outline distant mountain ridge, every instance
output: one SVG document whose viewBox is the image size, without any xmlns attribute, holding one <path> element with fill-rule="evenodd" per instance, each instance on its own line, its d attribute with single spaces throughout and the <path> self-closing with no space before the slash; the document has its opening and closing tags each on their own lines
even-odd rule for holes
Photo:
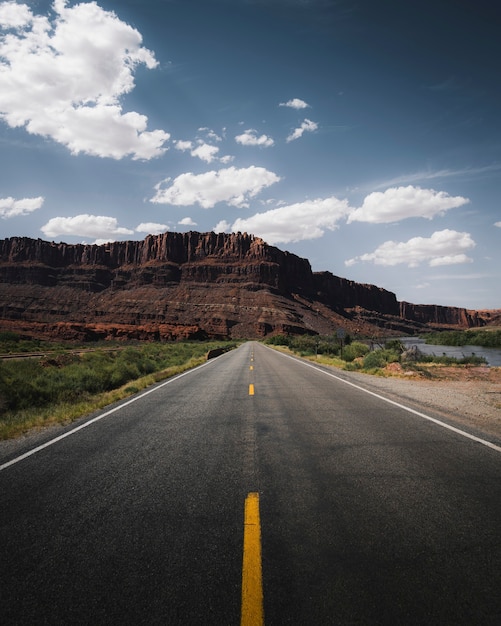
<svg viewBox="0 0 501 626">
<path fill-rule="evenodd" d="M 327 272 L 313 272 L 308 260 L 266 244 L 262 239 L 245 233 L 225 234 L 189 232 L 185 233 L 168 232 L 160 235 L 149 235 L 144 240 L 118 242 L 96 245 L 56 243 L 21 237 L 0 240 L 0 329 L 16 329 L 28 334 L 82 340 L 123 337 L 166 340 L 182 338 L 258 338 L 274 333 L 312 333 L 329 334 L 341 327 L 353 334 L 405 333 L 428 329 L 478 327 L 489 323 L 497 312 L 478 312 L 460 308 L 398 302 L 394 293 L 373 285 L 356 283 Z"/>
</svg>

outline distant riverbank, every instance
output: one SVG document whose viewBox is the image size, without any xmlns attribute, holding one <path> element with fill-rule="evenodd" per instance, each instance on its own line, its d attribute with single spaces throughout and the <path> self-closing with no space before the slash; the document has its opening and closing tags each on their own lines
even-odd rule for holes
<svg viewBox="0 0 501 626">
<path fill-rule="evenodd" d="M 466 356 L 474 355 L 480 357 L 484 357 L 490 366 L 501 367 L 501 349 L 497 348 L 490 348 L 479 346 L 466 345 L 462 346 L 450 346 L 435 344 L 426 344 L 424 339 L 417 337 L 403 337 L 399 340 L 407 347 L 416 345 L 422 353 L 434 356 L 440 356 L 444 355 L 460 359 Z"/>
</svg>

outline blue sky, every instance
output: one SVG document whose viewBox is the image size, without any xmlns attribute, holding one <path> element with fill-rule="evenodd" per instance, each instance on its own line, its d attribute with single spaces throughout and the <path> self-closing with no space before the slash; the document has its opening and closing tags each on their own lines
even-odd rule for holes
<svg viewBox="0 0 501 626">
<path fill-rule="evenodd" d="M 71 243 L 135 239 L 165 231 L 245 231 L 310 260 L 314 271 L 326 270 L 354 281 L 375 284 L 394 292 L 399 300 L 482 309 L 501 308 L 501 86 L 499 75 L 501 17 L 495 0 L 424 0 L 417 2 L 358 0 L 133 0 L 84 2 L 29 0 L 0 2 L 0 237 L 24 236 Z"/>
</svg>

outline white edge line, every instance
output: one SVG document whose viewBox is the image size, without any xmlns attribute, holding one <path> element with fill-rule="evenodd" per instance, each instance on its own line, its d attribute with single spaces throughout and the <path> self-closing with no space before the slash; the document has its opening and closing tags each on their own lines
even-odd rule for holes
<svg viewBox="0 0 501 626">
<path fill-rule="evenodd" d="M 478 437 L 418 411 L 378 394 L 324 370 L 319 367 L 295 357 L 279 351 L 275 350 L 278 354 L 291 359 L 307 367 L 309 367 L 339 381 L 355 388 L 415 415 L 432 422 L 442 427 L 483 445 L 496 451 L 501 453 L 501 447 L 493 443 Z"/>
<path fill-rule="evenodd" d="M 164 382 L 155 386 L 125 402 L 88 421 L 73 429 L 64 433 L 29 451 L 1 465 L 0 470 L 1 471 L 23 460 L 48 447 L 64 439 L 93 424 L 152 393 L 165 386 L 195 371 L 212 363 L 217 359 L 212 359 L 194 368 L 188 370 L 167 380 Z"/>
</svg>

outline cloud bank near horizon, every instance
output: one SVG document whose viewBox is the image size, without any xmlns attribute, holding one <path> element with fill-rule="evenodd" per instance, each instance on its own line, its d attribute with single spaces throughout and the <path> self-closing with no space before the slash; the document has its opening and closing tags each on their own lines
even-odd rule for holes
<svg viewBox="0 0 501 626">
<path fill-rule="evenodd" d="M 333 231 L 354 222 L 381 223 L 398 221 L 418 217 L 431 220 L 450 209 L 462 206 L 468 202 L 467 198 L 449 196 L 441 192 L 409 186 L 390 189 L 383 193 L 369 194 L 360 208 L 352 208 L 347 200 L 333 196 L 284 205 L 246 217 L 238 217 L 231 223 L 223 219 L 213 228 L 217 232 L 248 232 L 261 237 L 271 245 L 289 243 L 320 238 L 328 231 Z M 156 195 L 151 202 L 176 206 L 191 206 L 196 204 L 205 209 L 213 208 L 220 201 L 238 208 L 246 208 L 250 199 L 257 195 L 265 188 L 279 181 L 279 176 L 265 169 L 252 167 L 239 169 L 234 167 L 199 175 L 189 173 L 156 185 Z M 345 261 L 347 267 L 364 262 L 387 267 L 403 264 L 414 268 L 425 262 L 431 267 L 471 263 L 472 259 L 466 253 L 477 245 L 469 233 L 444 228 L 428 237 L 414 237 L 405 242 L 386 241 L 372 252 L 361 254 Z M 100 241 L 114 240 L 121 235 L 130 235 L 134 232 L 156 234 L 168 230 L 168 225 L 149 222 L 140 224 L 133 230 L 119 226 L 116 218 L 83 214 L 71 218 L 53 217 L 41 230 L 46 236 L 75 235 L 95 238 Z M 178 225 L 197 226 L 190 216 L 177 221 Z M 389 206 L 383 201 L 390 198 Z"/>
</svg>

